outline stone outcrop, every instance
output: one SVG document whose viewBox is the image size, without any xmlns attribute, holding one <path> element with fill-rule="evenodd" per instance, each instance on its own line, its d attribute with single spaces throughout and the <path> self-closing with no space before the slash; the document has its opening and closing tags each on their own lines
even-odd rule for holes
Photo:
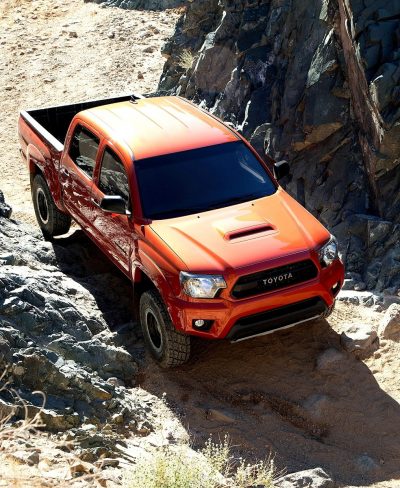
<svg viewBox="0 0 400 488">
<path fill-rule="evenodd" d="M 0 190 L 0 217 L 4 217 L 8 218 L 10 217 L 12 213 L 12 209 L 11 208 L 5 201 L 3 193 Z"/>
<path fill-rule="evenodd" d="M 101 4 L 105 6 L 116 7 L 127 9 L 133 9 L 156 10 L 161 10 L 179 7 L 185 4 L 187 0 L 84 0 L 87 2 L 93 2 Z"/>
<path fill-rule="evenodd" d="M 337 485 L 322 468 L 316 468 L 286 475 L 277 479 L 274 485 L 278 488 L 335 488 Z"/>
<path fill-rule="evenodd" d="M 400 4 L 387 0 L 372 2 L 357 0 L 325 0 L 317 2 L 291 2 L 287 0 L 206 0 L 188 3 L 187 11 L 178 22 L 174 36 L 165 45 L 163 51 L 167 59 L 159 85 L 160 93 L 178 94 L 191 99 L 233 125 L 248 138 L 267 161 L 289 159 L 292 174 L 282 183 L 290 193 L 337 235 L 349 278 L 359 287 L 396 294 L 400 288 L 400 98 L 399 94 L 400 64 Z"/>
<path fill-rule="evenodd" d="M 137 347 L 137 336 L 129 315 L 130 284 L 112 268 L 88 241 L 66 244 L 45 242 L 40 234 L 34 235 L 31 229 L 4 216 L 3 208 L 12 210 L 0 200 L 0 324 L 0 410 L 1 418 L 11 415 L 15 420 L 33 416 L 40 412 L 41 421 L 49 432 L 63 432 L 79 446 L 80 457 L 91 462 L 97 461 L 100 455 L 111 457 L 121 454 L 116 447 L 121 437 L 121 429 L 128 429 L 130 435 L 145 436 L 156 430 L 159 423 L 156 405 L 163 407 L 160 400 L 134 386 L 138 368 L 136 359 L 132 355 L 132 345 L 137 354 L 142 354 Z"/>
</svg>

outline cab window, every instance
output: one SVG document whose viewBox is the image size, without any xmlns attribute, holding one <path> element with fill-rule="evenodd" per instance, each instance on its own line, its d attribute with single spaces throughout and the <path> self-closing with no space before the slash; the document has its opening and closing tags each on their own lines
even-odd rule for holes
<svg viewBox="0 0 400 488">
<path fill-rule="evenodd" d="M 79 125 L 75 129 L 71 142 L 69 153 L 70 157 L 77 166 L 92 179 L 93 175 L 97 153 L 99 145 L 99 138 L 93 134 L 87 129 Z"/>
<path fill-rule="evenodd" d="M 98 188 L 106 195 L 120 195 L 125 201 L 127 205 L 129 202 L 129 189 L 128 178 L 124 166 L 120 159 L 111 149 L 107 147 L 104 152 L 102 160 Z"/>
</svg>

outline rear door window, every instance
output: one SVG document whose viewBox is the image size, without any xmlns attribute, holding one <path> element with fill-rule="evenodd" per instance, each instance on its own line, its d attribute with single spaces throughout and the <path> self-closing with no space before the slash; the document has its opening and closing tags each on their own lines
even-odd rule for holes
<svg viewBox="0 0 400 488">
<path fill-rule="evenodd" d="M 99 143 L 99 138 L 96 136 L 83 126 L 78 125 L 75 130 L 71 141 L 69 153 L 70 157 L 77 166 L 92 179 L 93 175 Z"/>
<path fill-rule="evenodd" d="M 104 152 L 102 160 L 98 188 L 106 195 L 120 195 L 125 201 L 127 205 L 129 202 L 129 187 L 128 178 L 125 169 L 121 160 L 111 149 L 107 147 Z"/>
</svg>

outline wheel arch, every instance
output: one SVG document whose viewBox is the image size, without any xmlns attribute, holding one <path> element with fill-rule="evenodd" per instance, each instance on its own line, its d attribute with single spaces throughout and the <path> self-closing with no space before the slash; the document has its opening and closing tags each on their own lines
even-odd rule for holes
<svg viewBox="0 0 400 488">
<path fill-rule="evenodd" d="M 136 320 L 139 320 L 140 315 L 139 311 L 140 299 L 143 293 L 149 290 L 153 290 L 157 292 L 161 296 L 159 291 L 156 285 L 149 277 L 141 268 L 135 268 L 132 281 L 133 285 L 133 304 L 134 316 Z"/>
</svg>

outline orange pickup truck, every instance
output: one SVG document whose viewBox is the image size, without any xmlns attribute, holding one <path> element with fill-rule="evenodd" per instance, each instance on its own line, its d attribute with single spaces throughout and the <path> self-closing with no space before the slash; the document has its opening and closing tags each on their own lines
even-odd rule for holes
<svg viewBox="0 0 400 488">
<path fill-rule="evenodd" d="M 243 137 L 216 118 L 184 99 L 177 97 L 144 97 L 136 95 L 112 99 L 20 112 L 19 133 L 22 158 L 30 171 L 33 202 L 38 222 L 46 238 L 66 233 L 73 218 L 97 245 L 133 282 L 135 309 L 147 347 L 157 362 L 164 367 L 176 366 L 187 361 L 190 355 L 191 336 L 236 341 L 272 332 L 330 314 L 344 278 L 344 268 L 339 258 L 336 240 L 315 218 L 280 187 L 277 180 L 288 173 L 289 167 L 286 161 L 275 163 L 272 171 Z"/>
</svg>

